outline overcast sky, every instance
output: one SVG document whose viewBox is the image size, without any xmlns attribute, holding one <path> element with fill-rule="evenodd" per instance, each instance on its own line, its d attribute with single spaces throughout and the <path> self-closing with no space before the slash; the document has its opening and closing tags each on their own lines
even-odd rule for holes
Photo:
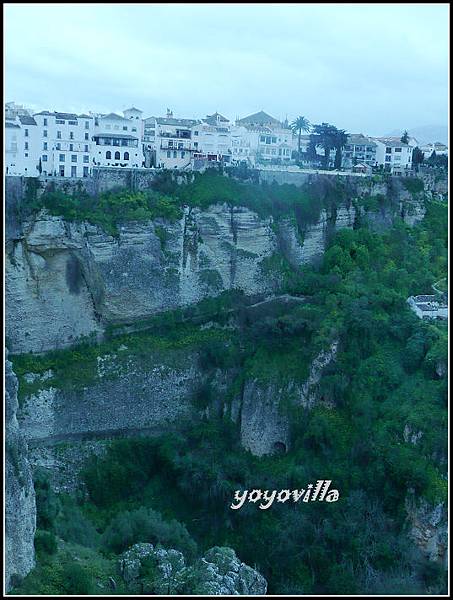
<svg viewBox="0 0 453 600">
<path fill-rule="evenodd" d="M 261 110 L 281 119 L 304 115 L 313 123 L 327 121 L 349 131 L 380 135 L 392 130 L 447 123 L 448 77 L 448 4 L 407 4 L 393 5 L 349 4 L 300 5 L 294 4 L 90 4 L 6 4 L 5 9 L 5 97 L 39 110 L 118 112 L 133 105 L 142 109 L 146 116 L 163 115 L 168 107 L 180 117 L 203 117 L 217 111 L 232 119 Z"/>
</svg>

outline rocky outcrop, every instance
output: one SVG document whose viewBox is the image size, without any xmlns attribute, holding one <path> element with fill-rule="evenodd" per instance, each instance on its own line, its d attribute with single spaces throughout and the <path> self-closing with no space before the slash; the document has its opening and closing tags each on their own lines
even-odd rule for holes
<svg viewBox="0 0 453 600">
<path fill-rule="evenodd" d="M 10 361 L 6 360 L 5 365 L 6 453 L 5 478 L 5 536 L 6 540 L 5 559 L 6 591 L 8 591 L 33 568 L 35 563 L 34 552 L 34 537 L 36 526 L 36 511 L 35 494 L 29 462 L 27 445 L 20 430 L 16 415 L 18 406 L 17 395 L 18 383 Z"/>
<path fill-rule="evenodd" d="M 321 378 L 323 369 L 335 359 L 339 343 L 335 340 L 328 349 L 320 352 L 315 358 L 310 366 L 309 375 L 306 381 L 302 384 L 292 381 L 283 383 L 274 381 L 266 382 L 256 380 L 246 380 L 239 405 L 237 398 L 233 405 L 232 416 L 235 421 L 240 419 L 241 437 L 241 444 L 257 456 L 288 451 L 290 444 L 290 417 L 287 410 L 289 406 L 301 406 L 310 409 L 318 402 L 322 401 L 319 397 L 317 386 Z"/>
<path fill-rule="evenodd" d="M 447 512 L 443 502 L 431 506 L 427 501 L 422 498 L 417 500 L 411 493 L 406 500 L 406 510 L 408 515 L 409 529 L 409 535 L 429 560 L 440 562 L 446 569 L 448 566 L 448 529 Z"/>
<path fill-rule="evenodd" d="M 260 573 L 240 561 L 233 550 L 227 547 L 215 547 L 208 550 L 204 556 L 196 561 L 193 565 L 186 565 L 185 557 L 181 552 L 171 549 L 155 548 L 151 543 L 138 543 L 122 554 L 118 561 L 119 572 L 131 591 L 139 590 L 143 593 L 162 595 L 189 594 L 202 595 L 265 595 L 267 590 L 267 582 Z M 152 576 L 142 570 L 145 563 L 148 567 L 152 565 Z"/>
<path fill-rule="evenodd" d="M 145 363 L 132 356 L 128 356 L 126 350 L 117 354 L 107 354 L 98 358 L 97 374 L 89 381 L 74 389 L 63 389 L 52 386 L 52 378 L 46 380 L 44 387 L 25 398 L 19 413 L 22 430 L 31 443 L 46 445 L 60 441 L 103 438 L 126 433 L 150 433 L 160 430 L 165 423 L 170 429 L 174 423 L 192 417 L 195 412 L 191 397 L 199 385 L 200 375 L 196 354 L 174 352 L 168 362 L 162 354 L 150 352 Z"/>
</svg>

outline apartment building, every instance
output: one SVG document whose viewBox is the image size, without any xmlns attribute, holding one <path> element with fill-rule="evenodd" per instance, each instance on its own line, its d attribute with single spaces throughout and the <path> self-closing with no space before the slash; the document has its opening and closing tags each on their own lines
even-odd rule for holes
<svg viewBox="0 0 453 600">
<path fill-rule="evenodd" d="M 385 171 L 387 171 L 393 174 L 402 174 L 412 169 L 412 158 L 413 146 L 401 142 L 383 138 L 374 138 L 377 147 L 376 150 L 376 160 L 378 165 L 382 165 Z"/>
<path fill-rule="evenodd" d="M 172 111 L 167 109 L 166 117 L 149 117 L 144 120 L 144 126 L 143 143 L 146 160 L 146 166 L 153 166 L 170 169 L 181 169 L 190 168 L 192 155 L 195 149 L 198 149 L 198 144 L 193 146 L 193 133 L 192 128 L 202 122 L 195 119 L 175 118 Z"/>
<path fill-rule="evenodd" d="M 343 149 L 342 156 L 342 166 L 345 168 L 351 168 L 360 163 L 360 164 L 367 165 L 372 167 L 377 165 L 377 160 L 376 156 L 377 150 L 377 143 L 370 138 L 362 134 L 350 134 L 347 143 Z"/>
<path fill-rule="evenodd" d="M 40 171 L 44 175 L 56 175 L 64 177 L 86 177 L 90 175 L 92 163 L 91 154 L 92 137 L 94 130 L 94 119 L 91 115 L 43 111 L 34 115 L 37 125 L 39 149 L 38 159 L 40 166 Z"/>
</svg>

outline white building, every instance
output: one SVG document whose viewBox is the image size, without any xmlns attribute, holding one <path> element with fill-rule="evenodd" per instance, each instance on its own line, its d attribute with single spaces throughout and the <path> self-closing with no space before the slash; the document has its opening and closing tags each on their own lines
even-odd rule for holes
<svg viewBox="0 0 453 600">
<path fill-rule="evenodd" d="M 377 165 L 377 143 L 372 139 L 362 134 L 349 134 L 347 143 L 343 149 L 342 154 L 342 166 L 345 168 L 351 168 L 360 163 L 372 167 Z"/>
<path fill-rule="evenodd" d="M 407 301 L 409 305 L 418 317 L 425 320 L 428 319 L 448 319 L 448 307 L 447 303 L 438 300 L 438 298 L 434 295 L 419 295 L 409 297 Z"/>
<path fill-rule="evenodd" d="M 373 138 L 377 146 L 376 151 L 376 161 L 378 165 L 382 165 L 385 170 L 393 174 L 402 174 L 412 169 L 412 154 L 414 147 L 411 145 L 402 143 L 401 141 L 394 141 L 390 139 L 382 138 Z"/>
<path fill-rule="evenodd" d="M 39 176 L 39 133 L 37 123 L 34 118 L 29 115 L 16 113 L 16 117 L 5 121 L 5 173 L 9 175 L 18 175 L 34 177 Z"/>
<path fill-rule="evenodd" d="M 193 156 L 194 160 L 203 160 L 209 162 L 218 162 L 229 163 L 231 159 L 231 148 L 232 144 L 231 131 L 231 122 L 225 117 L 216 112 L 212 115 L 209 115 L 199 123 L 192 126 L 192 134 Z"/>
<path fill-rule="evenodd" d="M 43 111 L 33 116 L 37 124 L 39 151 L 38 160 L 43 175 L 53 175 L 65 177 L 86 177 L 90 175 L 92 163 L 91 154 L 92 137 L 94 130 L 94 119 L 91 115 Z"/>
<path fill-rule="evenodd" d="M 175 118 L 171 110 L 167 109 L 167 117 L 150 117 L 144 120 L 144 151 L 147 158 L 147 166 L 155 166 L 160 168 L 175 169 L 185 169 L 190 168 L 192 156 L 195 149 L 198 149 L 198 143 L 195 147 L 192 140 L 192 129 L 195 125 L 199 125 L 201 121 L 193 119 Z"/>
<path fill-rule="evenodd" d="M 131 116 L 131 114 L 125 111 L 129 118 L 112 113 L 105 115 L 94 117 L 94 129 L 92 135 L 92 162 L 97 166 L 130 167 L 144 167 L 144 157 L 142 143 L 142 137 L 143 125 L 141 117 Z M 136 111 L 139 109 L 131 109 L 130 110 Z"/>
<path fill-rule="evenodd" d="M 236 121 L 236 126 L 232 128 L 232 159 L 236 164 L 245 160 L 252 165 L 269 162 L 286 164 L 291 161 L 293 152 L 297 147 L 297 140 L 286 123 L 281 122 L 264 112 L 264 110 Z"/>
<path fill-rule="evenodd" d="M 439 142 L 434 143 L 428 143 L 420 146 L 420 150 L 424 153 L 425 160 L 431 157 L 431 155 L 435 152 L 437 156 L 443 155 L 448 156 L 448 148 L 446 145 Z"/>
</svg>

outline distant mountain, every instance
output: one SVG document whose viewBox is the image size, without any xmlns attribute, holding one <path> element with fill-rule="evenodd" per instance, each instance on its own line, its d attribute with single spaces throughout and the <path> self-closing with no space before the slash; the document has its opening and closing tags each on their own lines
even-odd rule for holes
<svg viewBox="0 0 453 600">
<path fill-rule="evenodd" d="M 417 139 L 420 144 L 436 142 L 440 142 L 444 144 L 448 144 L 448 127 L 441 125 L 432 125 L 430 126 L 424 126 L 408 129 L 408 133 L 413 137 Z M 393 130 L 391 133 L 385 134 L 389 136 L 395 136 L 402 135 L 403 131 L 401 130 Z"/>
</svg>

